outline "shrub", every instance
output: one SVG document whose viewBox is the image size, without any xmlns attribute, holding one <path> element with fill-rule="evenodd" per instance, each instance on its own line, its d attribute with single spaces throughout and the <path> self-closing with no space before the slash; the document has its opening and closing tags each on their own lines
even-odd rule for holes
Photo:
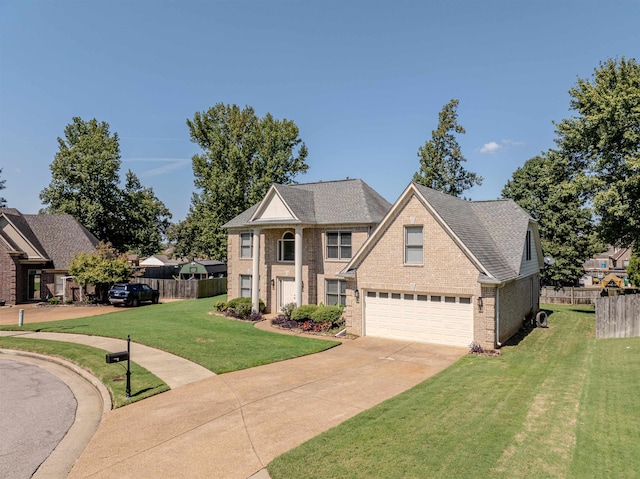
<svg viewBox="0 0 640 479">
<path fill-rule="evenodd" d="M 292 314 L 295 309 L 297 308 L 297 304 L 292 302 L 287 304 L 283 306 L 283 311 L 282 311 L 284 315 L 287 319 L 291 319 Z"/>
<path fill-rule="evenodd" d="M 251 311 L 247 318 L 250 321 L 256 322 L 264 320 L 263 319 L 262 313 L 253 311 Z"/>
<path fill-rule="evenodd" d="M 271 324 L 274 325 L 281 325 L 285 322 L 287 321 L 287 317 L 283 314 L 280 314 L 273 318 L 272 317 Z"/>
<path fill-rule="evenodd" d="M 246 319 L 252 314 L 252 306 L 251 304 L 243 303 L 239 303 L 235 309 L 235 310 L 239 318 Z"/>
<path fill-rule="evenodd" d="M 243 304 L 247 304 L 252 305 L 252 298 L 242 297 L 238 298 L 236 298 L 231 300 L 227 303 L 227 307 L 237 309 L 238 305 Z M 265 305 L 262 299 L 259 299 L 259 306 L 260 312 L 264 312 L 265 310 Z"/>
<path fill-rule="evenodd" d="M 227 302 L 221 301 L 217 301 L 214 306 L 215 310 L 219 312 L 222 312 L 226 311 L 227 307 Z"/>
<path fill-rule="evenodd" d="M 312 320 L 312 314 L 317 310 L 318 306 L 314 304 L 310 304 L 306 305 L 295 308 L 291 314 L 291 319 L 297 321 Z"/>
<path fill-rule="evenodd" d="M 54 296 L 48 299 L 48 303 L 52 305 L 59 305 L 61 302 L 59 298 Z"/>
<path fill-rule="evenodd" d="M 483 347 L 478 343 L 474 341 L 473 341 L 470 346 L 470 353 L 475 354 L 483 354 L 485 351 Z"/>
<path fill-rule="evenodd" d="M 312 322 L 319 323 L 329 322 L 333 325 L 339 324 L 341 321 L 344 308 L 340 305 L 335 305 L 331 306 L 319 306 L 311 315 Z"/>
<path fill-rule="evenodd" d="M 287 318 L 284 314 L 280 314 L 271 320 L 271 324 L 280 327 L 284 329 L 291 329 L 298 328 L 298 322 Z"/>
<path fill-rule="evenodd" d="M 73 300 L 72 298 L 68 298 L 65 300 L 65 304 L 69 305 L 72 304 L 73 304 Z"/>
</svg>

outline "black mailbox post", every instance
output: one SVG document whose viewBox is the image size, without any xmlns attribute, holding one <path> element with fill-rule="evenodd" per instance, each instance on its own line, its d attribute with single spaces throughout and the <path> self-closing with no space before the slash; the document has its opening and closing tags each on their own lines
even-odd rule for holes
<svg viewBox="0 0 640 479">
<path fill-rule="evenodd" d="M 127 351 L 124 351 L 106 354 L 106 364 L 119 363 L 126 360 L 127 361 L 126 378 L 126 397 L 130 398 L 131 393 L 130 378 L 131 374 L 130 369 L 130 335 L 128 335 L 127 342 Z"/>
</svg>

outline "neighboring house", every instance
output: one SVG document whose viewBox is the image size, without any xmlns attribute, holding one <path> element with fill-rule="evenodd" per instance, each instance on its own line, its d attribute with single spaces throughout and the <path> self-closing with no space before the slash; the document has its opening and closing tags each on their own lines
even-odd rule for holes
<svg viewBox="0 0 640 479">
<path fill-rule="evenodd" d="M 227 268 L 225 263 L 217 260 L 195 260 L 185 264 L 181 267 L 179 275 L 180 279 L 204 279 L 227 276 Z"/>
<path fill-rule="evenodd" d="M 366 187 L 368 195 L 377 205 L 376 214 L 365 214 L 367 201 L 357 203 L 349 196 L 351 189 L 330 190 L 349 182 L 334 182 L 289 186 L 274 185 L 261 202 L 229 222 L 228 268 L 229 272 L 229 297 L 252 296 L 256 301 L 258 289 L 269 311 L 277 311 L 288 299 L 295 298 L 298 304 L 322 302 L 344 304 L 347 330 L 355 334 L 468 347 L 473 340 L 484 347 L 497 347 L 522 327 L 524 318 L 539 310 L 539 278 L 542 256 L 536 222 L 511 200 L 469 202 L 411 183 L 392 207 L 359 179 L 350 181 Z M 318 201 L 323 205 L 332 202 L 321 222 L 312 222 L 299 211 L 318 210 Z M 336 221 L 358 211 L 369 218 L 369 224 Z M 286 296 L 288 281 L 301 278 L 302 293 Z M 317 192 L 318 184 L 330 191 Z"/>
<path fill-rule="evenodd" d="M 585 286 L 589 286 L 593 284 L 593 278 L 601 279 L 612 273 L 622 278 L 628 277 L 626 271 L 632 252 L 632 247 L 622 248 L 609 245 L 605 251 L 584 262 L 585 275 L 581 278 L 580 283 Z"/>
<path fill-rule="evenodd" d="M 159 254 L 157 255 L 153 255 L 139 262 L 139 267 L 150 267 L 173 266 L 180 265 L 182 261 L 174 260 L 170 259 L 167 255 Z"/>
<path fill-rule="evenodd" d="M 68 273 L 68 267 L 74 255 L 81 252 L 93 253 L 98 240 L 70 215 L 50 215 L 46 214 L 24 215 L 12 208 L 1 208 L 0 213 L 0 299 L 10 304 L 39 300 L 45 300 L 53 296 L 80 299 L 72 294 L 79 289 Z"/>
</svg>

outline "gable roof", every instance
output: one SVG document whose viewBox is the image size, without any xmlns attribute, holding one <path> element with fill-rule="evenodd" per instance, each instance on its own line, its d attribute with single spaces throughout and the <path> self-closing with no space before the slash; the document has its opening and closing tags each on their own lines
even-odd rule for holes
<svg viewBox="0 0 640 479">
<path fill-rule="evenodd" d="M 420 200 L 480 271 L 480 279 L 489 282 L 495 281 L 501 282 L 518 277 L 526 238 L 526 231 L 531 223 L 535 224 L 534 220 L 512 200 L 477 201 L 473 202 L 454 197 L 411 182 L 381 223 L 343 271 L 343 275 L 358 265 L 390 223 L 409 200 L 413 194 Z"/>
<path fill-rule="evenodd" d="M 93 252 L 98 241 L 93 235 L 72 216 L 67 214 L 51 214 L 23 215 L 18 210 L 10 208 L 0 209 L 0 215 L 9 221 L 15 229 L 13 233 L 17 233 L 23 237 L 43 261 L 52 261 L 52 269 L 66 270 L 75 254 L 82 252 Z M 10 235 L 2 235 L 5 240 L 11 241 Z M 15 251 L 21 251 L 18 247 Z"/>
<path fill-rule="evenodd" d="M 379 223 L 391 207 L 390 203 L 360 179 L 334 181 L 289 185 L 272 185 L 262 201 L 246 210 L 228 222 L 222 227 L 233 228 L 261 225 L 294 224 L 352 224 L 356 223 L 375 224 Z M 281 200 L 288 212 L 287 216 L 275 217 L 262 217 L 274 199 Z"/>
</svg>

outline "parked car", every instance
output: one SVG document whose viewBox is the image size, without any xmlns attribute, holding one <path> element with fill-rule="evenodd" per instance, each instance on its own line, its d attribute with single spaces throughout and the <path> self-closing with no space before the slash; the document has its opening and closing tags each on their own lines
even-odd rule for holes
<svg viewBox="0 0 640 479">
<path fill-rule="evenodd" d="M 137 307 L 142 302 L 150 302 L 156 304 L 159 302 L 159 291 L 151 288 L 149 285 L 140 283 L 119 283 L 113 285 L 110 289 L 108 295 L 109 302 L 113 305 L 120 305 L 120 304 Z"/>
</svg>

